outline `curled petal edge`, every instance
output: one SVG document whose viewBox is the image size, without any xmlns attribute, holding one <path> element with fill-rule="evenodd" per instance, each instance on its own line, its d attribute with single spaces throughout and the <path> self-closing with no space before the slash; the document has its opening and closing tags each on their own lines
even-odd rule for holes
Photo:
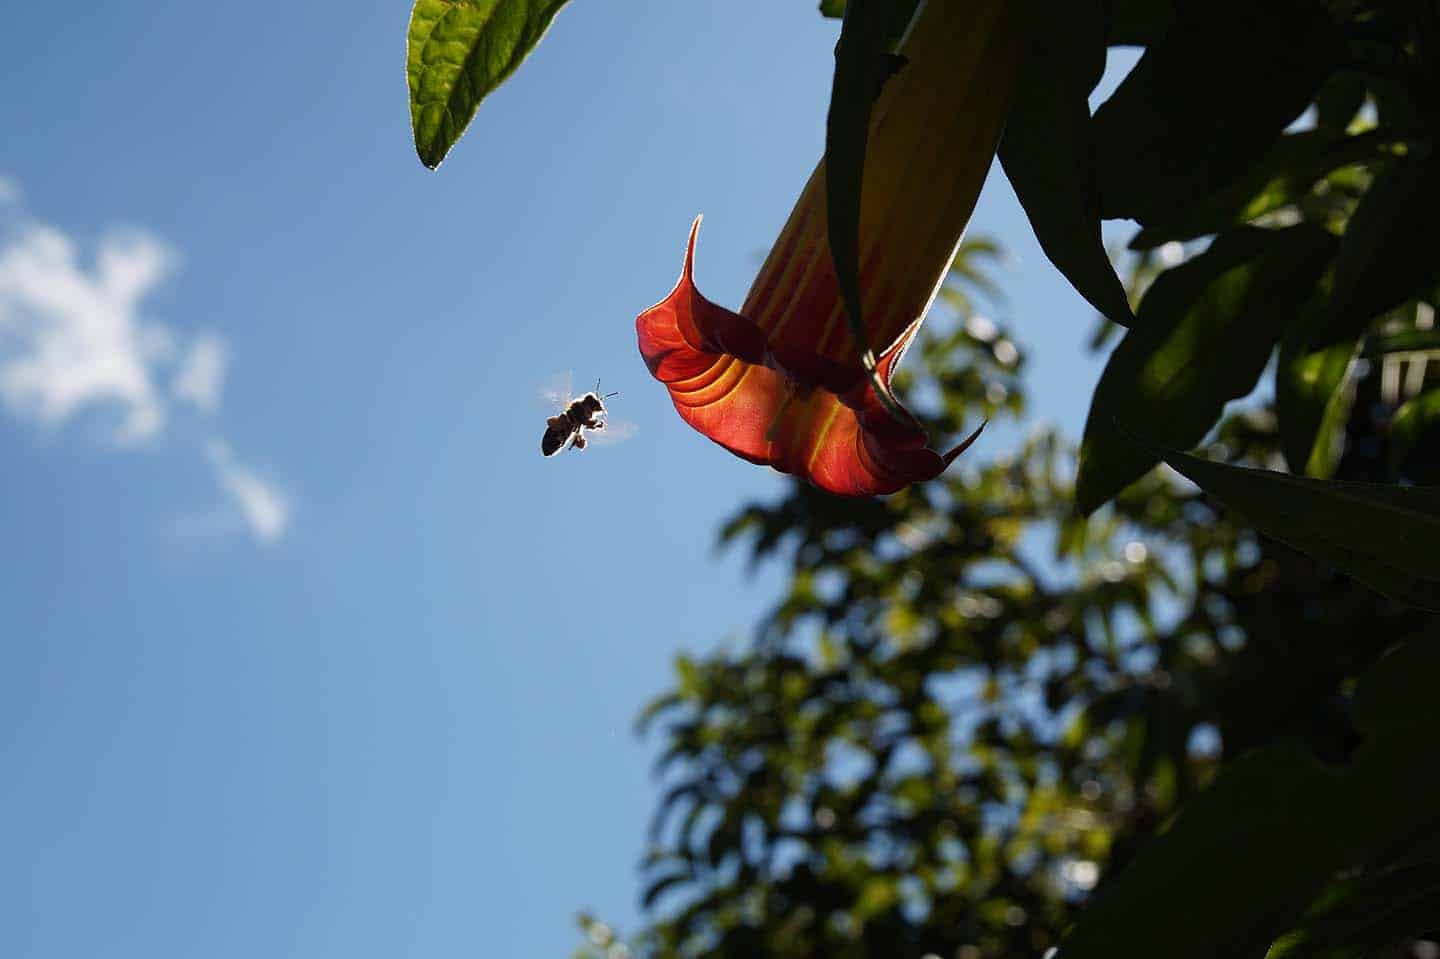
<svg viewBox="0 0 1440 959">
<path fill-rule="evenodd" d="M 804 478 L 837 495 L 864 496 L 892 493 L 914 483 L 934 479 L 978 438 L 984 424 L 946 453 L 931 449 L 922 425 L 906 410 L 897 418 L 884 405 L 863 368 L 772 341 L 756 323 L 705 298 L 694 283 L 694 258 L 701 216 L 692 225 L 680 278 L 668 296 L 639 315 L 636 322 L 640 351 L 653 376 L 667 387 L 678 414 L 700 433 L 744 459 Z M 893 373 L 921 325 L 918 317 L 879 355 L 876 379 L 888 391 Z"/>
</svg>

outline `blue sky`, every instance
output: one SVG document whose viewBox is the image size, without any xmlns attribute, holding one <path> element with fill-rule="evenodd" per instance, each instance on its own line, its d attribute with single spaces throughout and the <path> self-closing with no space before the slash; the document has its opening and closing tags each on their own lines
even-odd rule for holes
<svg viewBox="0 0 1440 959">
<path fill-rule="evenodd" d="M 806 0 L 576 2 L 562 13 L 534 58 L 481 109 L 474 127 L 437 174 L 423 170 L 409 146 L 403 59 L 408 4 L 135 2 L 78 8 L 4 3 L 0 62 L 0 450 L 6 477 L 0 531 L 12 554 L 0 579 L 0 954 L 13 958 L 565 956 L 576 940 L 571 916 L 584 907 L 626 926 L 636 918 L 636 863 L 655 796 L 649 747 L 630 732 L 636 710 L 667 683 L 673 655 L 737 637 L 776 593 L 779 570 L 746 576 L 742 556 L 715 554 L 715 529 L 740 503 L 780 491 L 779 477 L 727 455 L 681 424 L 635 352 L 633 316 L 670 290 L 692 215 L 706 213 L 698 280 L 712 299 L 736 306 L 820 150 L 835 28 Z M 1003 314 L 1030 350 L 1035 412 L 1077 436 L 1100 361 L 1084 353 L 1092 315 L 1045 262 L 997 170 L 971 228 L 1000 236 L 1013 253 Z M 537 451 L 545 412 L 531 400 L 545 376 L 564 369 L 622 392 L 613 414 L 640 424 L 631 442 L 547 461 Z M 994 456 L 1014 434 L 995 430 L 973 455 Z"/>
</svg>

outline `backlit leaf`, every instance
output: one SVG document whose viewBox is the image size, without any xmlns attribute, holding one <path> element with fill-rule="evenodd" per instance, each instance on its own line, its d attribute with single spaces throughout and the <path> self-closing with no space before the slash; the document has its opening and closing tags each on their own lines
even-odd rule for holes
<svg viewBox="0 0 1440 959">
<path fill-rule="evenodd" d="M 437 167 L 468 126 L 482 99 L 503 82 L 538 43 L 554 17 L 567 0 L 416 0 L 409 24 L 407 70 L 414 141 L 419 158 L 431 170 Z"/>
<path fill-rule="evenodd" d="M 1132 441 L 1124 431 L 1132 431 L 1170 448 L 1185 448 L 1198 443 L 1219 417 L 1227 401 L 1246 395 L 1254 386 L 1280 337 L 1300 312 L 1334 250 L 1335 238 L 1318 228 L 1302 225 L 1275 231 L 1246 228 L 1221 236 L 1202 254 L 1162 274 L 1148 290 L 1138 309 L 1136 324 L 1111 355 L 1094 395 L 1082 445 L 1076 493 L 1077 508 L 1088 514 L 1154 466 L 1159 456 Z"/>
<path fill-rule="evenodd" d="M 1302 325 L 1290 333 L 1282 344 L 1276 370 L 1276 405 L 1283 450 L 1292 472 L 1323 478 L 1331 476 L 1343 451 L 1344 427 L 1353 406 L 1358 341 L 1343 342 L 1318 349 L 1310 349 L 1306 344 L 1307 330 Z"/>
</svg>

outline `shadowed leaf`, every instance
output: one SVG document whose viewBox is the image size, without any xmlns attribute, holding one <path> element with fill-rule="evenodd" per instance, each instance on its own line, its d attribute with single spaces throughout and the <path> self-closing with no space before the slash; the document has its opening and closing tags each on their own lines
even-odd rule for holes
<svg viewBox="0 0 1440 959">
<path fill-rule="evenodd" d="M 1408 400 L 1397 409 L 1390 422 L 1390 455 L 1392 468 L 1398 469 L 1423 437 L 1440 424 L 1440 391 L 1432 389 Z"/>
<path fill-rule="evenodd" d="M 1148 290 L 1138 309 L 1136 324 L 1112 354 L 1094 395 L 1082 445 L 1076 493 L 1076 508 L 1088 514 L 1150 469 L 1159 458 L 1115 428 L 1117 423 L 1165 446 L 1184 448 L 1198 443 L 1218 418 L 1226 402 L 1248 394 L 1261 374 L 1276 342 L 1301 309 L 1334 249 L 1335 238 L 1319 228 L 1302 225 L 1275 231 L 1246 228 L 1221 236 L 1202 254 L 1162 274 Z"/>
<path fill-rule="evenodd" d="M 882 83 L 898 66 L 887 50 L 895 11 L 882 0 L 850 0 L 845 9 L 843 26 L 835 52 L 836 61 L 826 128 L 826 198 L 829 246 L 852 335 L 863 351 L 871 348 L 862 317 L 859 287 L 859 232 L 866 149 L 873 107 Z"/>
<path fill-rule="evenodd" d="M 1433 233 L 1435 223 L 1440 219 L 1440 160 L 1415 158 L 1398 161 L 1389 169 L 1381 172 L 1347 224 L 1335 267 L 1335 279 L 1329 320 L 1325 328 L 1324 343 L 1355 337 L 1374 318 L 1429 290 L 1440 276 L 1440 255 L 1436 254 L 1434 243 L 1423 239 Z"/>
<path fill-rule="evenodd" d="M 1099 0 L 1083 0 L 1057 6 L 1050 16 L 1039 19 L 1031 31 L 1031 50 L 1020 80 L 998 154 L 1045 253 L 1075 287 L 1103 316 L 1127 327 L 1134 320 L 1123 285 L 1116 274 L 1101 237 L 1099 192 L 1087 97 L 1104 72 L 1105 42 Z"/>
<path fill-rule="evenodd" d="M 1275 374 L 1276 406 L 1283 451 L 1292 472 L 1323 478 L 1331 476 L 1343 450 L 1345 422 L 1349 419 L 1353 405 L 1358 341 L 1343 342 L 1314 350 L 1307 346 L 1308 324 L 1302 322 L 1292 329 L 1281 345 Z"/>
<path fill-rule="evenodd" d="M 1174 3 L 1170 0 L 1106 0 L 1108 19 L 1107 42 L 1109 46 L 1144 46 L 1153 43 L 1165 34 L 1175 20 Z"/>
<path fill-rule="evenodd" d="M 1440 736 L 1440 713 L 1433 708 L 1432 681 L 1440 669 L 1440 647 L 1420 639 L 1392 652 L 1361 680 L 1356 706 L 1357 720 L 1368 737 L 1346 768 L 1325 768 L 1294 745 L 1278 744 L 1234 762 L 1207 791 L 1190 802 L 1170 831 L 1160 836 L 1086 909 L 1059 949 L 1061 959 L 1125 959 L 1163 955 L 1183 959 L 1229 955 L 1262 955 L 1272 940 L 1296 922 L 1333 874 L 1364 863 L 1436 824 L 1433 792 L 1440 787 L 1440 765 L 1416 760 L 1414 745 Z"/>
<path fill-rule="evenodd" d="M 1254 525 L 1256 529 L 1304 553 L 1328 563 L 1380 593 L 1402 602 L 1432 610 L 1440 610 L 1440 552 L 1433 547 L 1440 538 L 1440 487 L 1412 487 L 1319 480 L 1270 471 L 1228 466 L 1177 452 L 1165 452 L 1164 461 Z"/>
<path fill-rule="evenodd" d="M 1101 181 L 1102 215 L 1108 218 L 1133 218 L 1148 226 L 1171 214 L 1177 197 L 1201 197 L 1235 179 L 1266 152 L 1285 127 L 1305 109 L 1339 56 L 1331 25 L 1322 5 L 1299 0 L 1256 3 L 1251 0 L 1220 0 L 1185 5 L 1171 28 L 1146 53 L 1116 91 L 1095 113 L 1095 138 Z M 1217 52 L 1224 50 L 1224 63 L 1217 63 Z"/>
<path fill-rule="evenodd" d="M 1329 172 L 1348 165 L 1390 158 L 1396 146 L 1397 138 L 1380 130 L 1354 136 L 1345 136 L 1323 130 L 1310 130 L 1282 136 L 1256 164 L 1244 171 L 1236 181 L 1212 194 L 1180 198 L 1175 210 L 1160 215 L 1154 225 L 1143 228 L 1128 244 L 1131 250 L 1152 249 L 1170 241 L 1191 239 L 1221 231 L 1231 226 L 1246 223 L 1299 201 Z"/>
</svg>

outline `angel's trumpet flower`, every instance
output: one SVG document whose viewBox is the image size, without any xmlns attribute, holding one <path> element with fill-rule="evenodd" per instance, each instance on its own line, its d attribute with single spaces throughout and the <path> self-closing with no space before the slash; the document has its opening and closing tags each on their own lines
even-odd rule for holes
<svg viewBox="0 0 1440 959">
<path fill-rule="evenodd" d="M 844 495 L 881 495 L 936 476 L 975 439 L 974 434 L 944 454 L 929 447 L 925 431 L 913 417 L 881 401 L 848 327 L 828 246 L 823 159 L 807 184 L 737 315 L 701 296 L 692 274 L 699 217 L 692 228 L 680 280 L 668 296 L 636 319 L 640 350 L 654 377 L 666 385 L 678 412 L 692 427 L 741 457 L 808 479 L 827 491 Z M 907 63 L 885 86 L 875 107 L 867 151 L 859 236 L 862 320 L 871 344 L 882 346 L 875 376 L 884 389 L 946 276 L 992 160 L 1001 133 L 1021 55 L 1020 25 L 1011 0 L 927 0 L 900 49 Z"/>
</svg>

